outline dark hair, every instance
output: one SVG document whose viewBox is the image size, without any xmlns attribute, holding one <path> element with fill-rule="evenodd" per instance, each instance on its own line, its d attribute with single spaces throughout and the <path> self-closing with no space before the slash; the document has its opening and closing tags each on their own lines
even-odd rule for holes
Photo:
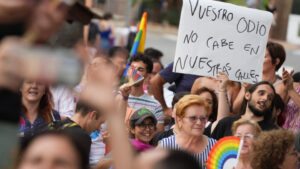
<svg viewBox="0 0 300 169">
<path fill-rule="evenodd" d="M 162 63 L 162 62 L 155 58 L 151 58 L 151 59 L 153 63 L 154 65 L 154 63 L 158 63 L 161 67 L 161 69 L 164 69 L 164 67 Z"/>
<path fill-rule="evenodd" d="M 285 106 L 285 105 L 282 99 L 281 100 L 281 96 L 275 93 L 274 100 L 274 108 L 277 110 L 275 111 L 280 110 L 281 110 L 279 116 L 278 114 L 277 123 L 280 127 L 281 126 L 284 124 L 285 120 L 283 113 Z"/>
<path fill-rule="evenodd" d="M 201 167 L 200 165 L 194 157 L 190 154 L 184 151 L 176 150 L 167 150 L 167 156 L 160 160 L 155 164 L 154 163 L 153 169 L 201 169 Z"/>
<path fill-rule="evenodd" d="M 209 89 L 205 87 L 203 87 L 199 89 L 194 93 L 197 95 L 199 95 L 205 92 L 211 93 L 210 94 L 212 98 L 213 103 L 212 108 L 212 113 L 209 117 L 208 120 L 212 122 L 214 122 L 217 118 L 218 104 L 218 100 L 216 95 L 214 91 Z"/>
<path fill-rule="evenodd" d="M 152 58 L 154 58 L 158 60 L 163 56 L 163 53 L 160 51 L 156 49 L 152 48 L 146 48 L 144 53 Z"/>
<path fill-rule="evenodd" d="M 86 104 L 79 101 L 76 106 L 75 114 L 76 113 L 80 113 L 82 117 L 84 117 L 89 113 L 96 110 L 95 108 L 91 107 Z M 100 112 L 99 114 L 97 110 L 96 117 L 97 120 L 100 115 Z"/>
<path fill-rule="evenodd" d="M 124 54 L 126 57 L 127 60 L 129 56 L 129 53 L 127 49 L 123 47 L 119 46 L 115 46 L 111 48 L 110 48 L 108 52 L 108 57 L 110 58 L 114 58 L 118 52 L 119 53 Z"/>
<path fill-rule="evenodd" d="M 262 81 L 260 82 L 259 82 L 255 84 L 251 85 L 252 86 L 248 89 L 247 93 L 248 91 L 252 96 L 252 93 L 256 90 L 258 86 L 263 85 L 268 85 L 273 90 L 274 96 L 276 93 L 274 86 L 270 83 L 266 81 Z M 270 111 L 271 109 L 270 113 L 265 114 L 264 116 L 264 120 L 270 121 L 270 120 L 272 117 L 272 109 L 274 105 L 274 100 L 275 100 L 274 98 L 276 97 L 274 97 L 271 104 Z M 242 114 L 244 114 L 246 110 L 248 102 L 245 97 L 242 104 Z"/>
<path fill-rule="evenodd" d="M 81 144 L 76 138 L 71 136 L 70 133 L 63 130 L 46 130 L 48 131 L 41 132 L 34 135 L 30 137 L 25 137 L 22 141 L 20 145 L 19 150 L 17 156 L 17 161 L 16 166 L 15 168 L 19 167 L 20 164 L 22 159 L 24 158 L 24 154 L 28 148 L 33 142 L 35 140 L 42 137 L 49 136 L 53 136 L 65 138 L 75 150 L 77 154 L 78 160 L 80 160 L 80 168 L 83 169 L 88 169 L 89 167 L 89 154 L 83 148 Z"/>
<path fill-rule="evenodd" d="M 113 15 L 111 13 L 107 12 L 108 13 L 104 13 L 103 18 L 104 20 L 108 20 L 113 19 Z"/>
<path fill-rule="evenodd" d="M 183 97 L 186 95 L 190 94 L 190 92 L 184 91 L 176 93 L 175 94 L 174 96 L 171 105 L 172 103 L 172 108 L 174 108 L 175 104 Z"/>
<path fill-rule="evenodd" d="M 295 145 L 295 149 L 299 152 L 300 152 L 300 130 L 298 130 L 295 135 L 296 137 Z"/>
<path fill-rule="evenodd" d="M 276 59 L 278 58 L 280 61 L 278 65 L 276 66 L 275 70 L 277 71 L 281 66 L 285 60 L 286 56 L 285 50 L 284 50 L 283 46 L 278 43 L 272 42 L 268 42 L 267 44 L 267 48 L 271 57 L 273 66 L 275 63 L 276 65 Z"/>
<path fill-rule="evenodd" d="M 53 102 L 53 97 L 48 86 L 45 86 L 45 93 L 42 97 L 39 103 L 38 110 L 38 114 L 44 121 L 48 123 L 51 122 L 52 118 L 52 112 L 54 103 Z M 27 112 L 27 108 L 22 104 L 22 110 L 25 114 Z"/>
<path fill-rule="evenodd" d="M 297 72 L 293 74 L 293 78 L 294 82 L 300 82 L 300 72 Z"/>
<path fill-rule="evenodd" d="M 146 67 L 147 73 L 151 73 L 153 68 L 153 63 L 149 57 L 150 56 L 145 55 L 141 53 L 138 53 L 134 55 L 130 58 L 130 64 L 135 61 L 135 62 L 142 61 L 145 65 L 146 63 Z"/>
<path fill-rule="evenodd" d="M 98 32 L 98 25 L 95 23 L 94 22 L 90 22 L 88 36 L 88 42 L 95 44 L 93 43 L 95 43 Z"/>
</svg>

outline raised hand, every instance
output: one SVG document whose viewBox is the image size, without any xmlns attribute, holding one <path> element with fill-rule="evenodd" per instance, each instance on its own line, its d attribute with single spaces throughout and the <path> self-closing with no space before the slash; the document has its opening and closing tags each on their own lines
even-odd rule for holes
<svg viewBox="0 0 300 169">
<path fill-rule="evenodd" d="M 124 98 L 128 98 L 130 94 L 131 90 L 131 86 L 130 85 L 126 83 L 127 84 L 122 84 L 124 85 L 120 86 L 120 88 L 119 88 L 121 93 L 123 97 Z"/>
<path fill-rule="evenodd" d="M 115 96 L 113 92 L 116 88 L 117 80 L 117 76 L 113 65 L 110 63 L 104 58 L 99 57 L 95 59 L 94 60 L 90 68 L 88 80 L 87 84 L 80 95 L 79 99 L 88 104 L 99 109 L 104 113 L 113 111 L 116 109 Z"/>
<path fill-rule="evenodd" d="M 219 73 L 216 78 L 218 82 L 219 90 L 220 92 L 224 92 L 227 91 L 227 85 L 229 81 L 229 79 L 226 73 L 223 72 L 219 72 Z"/>
<path fill-rule="evenodd" d="M 294 71 L 293 69 L 290 73 L 284 68 L 283 67 L 282 74 L 282 79 L 284 86 L 286 89 L 288 91 L 293 89 L 293 80 L 292 75 L 294 72 Z"/>
</svg>

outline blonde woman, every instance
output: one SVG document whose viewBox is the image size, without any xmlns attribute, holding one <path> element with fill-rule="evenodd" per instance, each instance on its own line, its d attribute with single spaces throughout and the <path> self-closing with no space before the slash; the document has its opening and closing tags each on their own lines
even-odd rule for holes
<svg viewBox="0 0 300 169">
<path fill-rule="evenodd" d="M 167 149 L 184 150 L 194 155 L 194 156 L 199 163 L 202 168 L 205 168 L 204 163 L 207 161 L 208 155 L 213 145 L 217 141 L 202 134 L 204 133 L 205 125 L 208 119 L 208 112 L 210 112 L 210 108 L 206 101 L 197 95 L 187 95 L 180 99 L 176 106 L 176 113 L 175 122 L 176 126 L 179 130 L 177 134 L 169 137 L 162 140 L 161 141 L 159 146 Z"/>
<path fill-rule="evenodd" d="M 255 139 L 259 134 L 261 132 L 261 128 L 259 126 L 255 121 L 246 119 L 241 119 L 239 120 L 234 122 L 232 126 L 232 131 L 233 135 L 238 137 L 244 140 L 244 141 L 241 152 L 240 151 L 239 161 L 237 166 L 236 169 L 252 169 L 251 165 L 250 164 L 250 158 L 252 146 L 253 141 L 255 141 Z"/>
</svg>

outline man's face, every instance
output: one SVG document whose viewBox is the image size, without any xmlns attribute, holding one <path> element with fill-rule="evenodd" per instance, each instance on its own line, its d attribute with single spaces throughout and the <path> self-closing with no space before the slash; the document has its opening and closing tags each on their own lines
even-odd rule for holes
<svg viewBox="0 0 300 169">
<path fill-rule="evenodd" d="M 272 107 L 271 107 L 273 99 L 274 99 L 274 93 L 272 89 L 269 85 L 263 84 L 264 85 L 259 85 L 253 93 L 251 95 L 248 91 L 246 94 L 246 96 L 245 96 L 248 101 L 248 108 L 253 112 L 255 116 L 263 116 L 268 112 L 272 110 Z"/>
<path fill-rule="evenodd" d="M 90 117 L 88 121 L 88 125 L 87 123 L 88 127 L 87 126 L 88 130 L 88 133 L 91 133 L 97 130 L 100 130 L 100 127 L 101 125 L 104 121 L 102 117 L 98 117 L 97 119 L 96 114 L 96 112 L 91 112 L 93 113 Z"/>
</svg>

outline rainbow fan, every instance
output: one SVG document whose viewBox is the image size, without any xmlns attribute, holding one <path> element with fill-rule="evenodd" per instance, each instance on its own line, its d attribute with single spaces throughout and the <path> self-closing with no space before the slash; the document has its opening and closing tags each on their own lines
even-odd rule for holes
<svg viewBox="0 0 300 169">
<path fill-rule="evenodd" d="M 228 136 L 221 139 L 214 145 L 209 154 L 207 164 L 207 169 L 231 169 L 236 166 L 238 160 L 239 149 L 241 149 L 242 142 L 240 138 L 232 136 Z"/>
<path fill-rule="evenodd" d="M 137 72 L 137 70 L 133 64 L 129 69 L 128 72 L 128 80 L 129 80 L 128 84 L 131 86 L 139 82 L 145 78 Z"/>
</svg>

